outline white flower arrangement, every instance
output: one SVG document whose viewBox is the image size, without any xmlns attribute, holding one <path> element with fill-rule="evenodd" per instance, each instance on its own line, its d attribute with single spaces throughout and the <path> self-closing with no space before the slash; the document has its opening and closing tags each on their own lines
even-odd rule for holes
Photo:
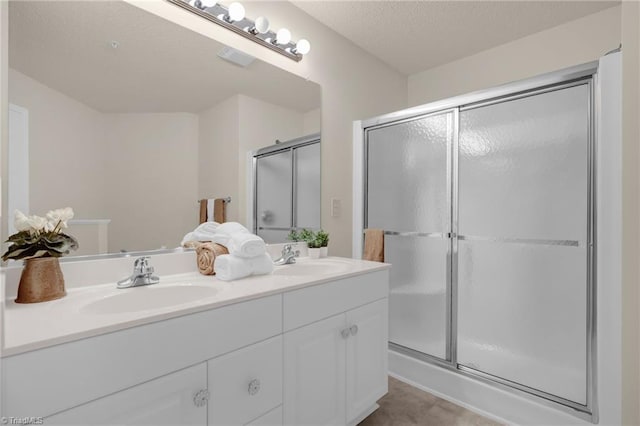
<svg viewBox="0 0 640 426">
<path fill-rule="evenodd" d="M 10 236 L 6 242 L 11 243 L 6 253 L 2 256 L 2 260 L 12 259 L 16 260 L 40 257 L 61 257 L 78 248 L 77 240 L 73 237 L 60 232 L 68 227 L 68 222 L 74 215 L 73 209 L 69 207 L 49 211 L 44 218 L 34 215 L 28 216 L 18 210 L 15 211 L 14 226 L 18 232 Z"/>
</svg>

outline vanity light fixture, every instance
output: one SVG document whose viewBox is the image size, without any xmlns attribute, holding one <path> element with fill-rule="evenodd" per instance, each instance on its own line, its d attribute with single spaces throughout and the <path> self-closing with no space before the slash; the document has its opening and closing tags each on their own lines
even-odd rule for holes
<svg viewBox="0 0 640 426">
<path fill-rule="evenodd" d="M 215 0 L 190 0 L 188 4 L 192 6 L 201 10 L 215 6 L 218 2 Z"/>
<path fill-rule="evenodd" d="M 268 19 L 262 16 L 253 21 L 245 16 L 245 8 L 240 2 L 233 2 L 227 7 L 220 4 L 215 0 L 166 0 L 172 3 L 251 40 L 298 62 L 310 51 L 311 46 L 308 40 L 302 38 L 296 43 L 291 40 L 291 33 L 287 28 L 282 28 L 276 32 L 270 30 L 270 24 Z"/>
</svg>

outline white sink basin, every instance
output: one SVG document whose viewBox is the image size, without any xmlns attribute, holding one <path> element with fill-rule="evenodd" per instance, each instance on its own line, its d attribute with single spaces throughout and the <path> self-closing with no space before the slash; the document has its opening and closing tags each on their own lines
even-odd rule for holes
<svg viewBox="0 0 640 426">
<path fill-rule="evenodd" d="M 154 310 L 196 301 L 216 295 L 217 289 L 210 286 L 180 285 L 163 286 L 157 285 L 150 285 L 120 290 L 120 293 L 104 297 L 86 304 L 80 309 L 82 312 L 96 314 L 112 314 L 145 311 Z"/>
<path fill-rule="evenodd" d="M 305 260 L 294 264 L 277 267 L 274 272 L 274 275 L 297 276 L 322 276 L 340 273 L 348 271 L 349 267 L 347 263 L 333 259 L 315 259 L 313 260 Z"/>
</svg>

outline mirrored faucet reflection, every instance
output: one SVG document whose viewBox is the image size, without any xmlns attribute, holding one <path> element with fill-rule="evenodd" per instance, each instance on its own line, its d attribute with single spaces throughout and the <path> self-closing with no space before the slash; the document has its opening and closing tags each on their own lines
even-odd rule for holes
<svg viewBox="0 0 640 426">
<path fill-rule="evenodd" d="M 134 263 L 134 270 L 132 275 L 124 279 L 117 282 L 117 288 L 124 289 L 122 288 L 127 288 L 150 285 L 159 283 L 160 280 L 158 276 L 153 275 L 154 269 L 149 263 L 149 256 L 145 256 L 136 259 Z"/>
<path fill-rule="evenodd" d="M 274 265 L 279 265 L 292 264 L 296 263 L 296 259 L 300 254 L 299 249 L 294 252 L 293 248 L 291 244 L 286 244 L 283 248 L 282 252 L 281 257 L 274 261 Z"/>
</svg>

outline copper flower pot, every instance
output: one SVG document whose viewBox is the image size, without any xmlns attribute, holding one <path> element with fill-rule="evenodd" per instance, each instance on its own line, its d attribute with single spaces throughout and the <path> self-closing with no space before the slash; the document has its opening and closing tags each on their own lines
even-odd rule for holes
<svg viewBox="0 0 640 426">
<path fill-rule="evenodd" d="M 66 295 L 64 279 L 60 266 L 58 257 L 42 257 L 40 258 L 32 258 L 26 260 L 21 275 L 16 303 L 35 303 L 53 300 L 61 298 Z"/>
</svg>

